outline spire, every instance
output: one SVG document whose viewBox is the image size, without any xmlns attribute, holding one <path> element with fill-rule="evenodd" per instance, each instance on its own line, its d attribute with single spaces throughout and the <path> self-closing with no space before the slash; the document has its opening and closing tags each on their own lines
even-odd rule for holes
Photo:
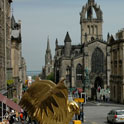
<svg viewBox="0 0 124 124">
<path fill-rule="evenodd" d="M 47 51 L 50 51 L 49 39 L 49 37 L 48 35 L 47 42 Z"/>
<path fill-rule="evenodd" d="M 58 46 L 58 39 L 56 37 L 56 46 Z"/>
<path fill-rule="evenodd" d="M 107 35 L 107 42 L 109 40 L 110 36 L 109 32 Z"/>
<path fill-rule="evenodd" d="M 67 32 L 64 42 L 71 42 L 71 39 L 68 32 Z"/>
<path fill-rule="evenodd" d="M 14 29 L 15 28 L 15 24 L 16 22 L 13 14 L 12 13 L 11 22 L 11 28 Z"/>
<path fill-rule="evenodd" d="M 49 37 L 48 35 L 47 42 L 47 47 L 45 57 L 45 65 L 49 64 L 50 62 L 51 64 L 52 58 L 52 54 L 51 53 L 49 41 Z"/>
</svg>

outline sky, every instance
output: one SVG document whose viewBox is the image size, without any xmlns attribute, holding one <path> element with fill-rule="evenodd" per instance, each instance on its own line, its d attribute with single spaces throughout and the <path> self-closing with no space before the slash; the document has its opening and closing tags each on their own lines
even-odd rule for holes
<svg viewBox="0 0 124 124">
<path fill-rule="evenodd" d="M 58 40 L 58 44 L 63 46 L 64 42 L 65 36 L 67 32 L 68 31 L 72 41 L 72 44 L 75 45 L 80 44 L 80 39 L 81 35 L 80 30 L 80 15 L 79 15 L 82 9 L 83 5 L 85 5 L 86 4 L 88 0 L 13 0 L 12 7 L 12 12 L 16 20 L 16 21 L 21 20 L 22 24 L 22 54 L 26 61 L 27 66 L 27 70 L 30 71 L 36 70 L 40 71 L 45 64 L 45 54 L 47 46 L 47 38 L 49 37 L 51 51 L 52 53 L 52 57 L 54 57 L 55 51 L 55 43 L 56 37 Z M 123 4 L 124 6 L 124 0 L 95 0 L 95 1 L 101 8 L 103 12 L 103 21 L 104 19 L 103 28 L 103 38 L 105 41 L 108 33 L 115 35 L 116 32 L 121 29 L 124 28 L 124 9 Z"/>
</svg>

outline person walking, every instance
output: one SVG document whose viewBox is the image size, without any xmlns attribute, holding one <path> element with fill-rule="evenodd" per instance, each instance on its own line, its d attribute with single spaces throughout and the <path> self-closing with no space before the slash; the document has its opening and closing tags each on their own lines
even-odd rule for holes
<svg viewBox="0 0 124 124">
<path fill-rule="evenodd" d="M 22 124 L 24 124 L 23 113 L 21 111 L 20 115 L 20 119 Z"/>
</svg>

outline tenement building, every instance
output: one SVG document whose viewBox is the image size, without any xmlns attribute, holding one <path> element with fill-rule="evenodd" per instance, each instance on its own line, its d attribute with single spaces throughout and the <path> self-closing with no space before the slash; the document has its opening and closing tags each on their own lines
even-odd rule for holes
<svg viewBox="0 0 124 124">
<path fill-rule="evenodd" d="M 11 4 L 12 0 L 0 0 L 0 93 L 5 94 L 7 93 L 7 80 L 11 79 L 12 70 L 11 65 L 11 38 L 10 30 L 11 28 L 11 13 L 10 15 L 11 9 Z"/>
<path fill-rule="evenodd" d="M 22 84 L 23 78 L 21 78 L 26 76 L 22 75 L 27 73 L 25 72 L 23 72 L 23 66 L 24 68 L 26 67 L 21 65 L 24 64 L 25 64 L 24 58 L 22 58 L 22 45 L 21 30 L 21 23 L 20 19 L 17 23 L 15 20 L 14 16 L 12 14 L 11 23 L 12 32 L 11 37 L 11 50 L 12 66 L 13 71 L 12 75 L 14 82 L 14 89 L 13 94 L 15 98 L 20 99 L 22 95 Z"/>
<path fill-rule="evenodd" d="M 114 39 L 112 35 L 109 39 L 110 50 L 111 56 L 111 69 L 110 84 L 111 100 L 119 103 L 124 103 L 124 29 L 122 30 L 121 30 L 117 33 L 116 34 L 116 39 Z"/>
<path fill-rule="evenodd" d="M 80 45 L 72 45 L 72 41 L 68 31 L 65 37 L 64 44 L 65 45 L 59 45 L 60 41 L 56 40 L 56 46 L 55 51 L 54 64 L 55 82 L 58 82 L 61 78 L 65 78 L 66 80 L 66 84 L 68 88 L 79 87 L 84 89 L 90 97 L 96 97 L 96 91 L 98 87 L 105 88 L 108 86 L 107 65 L 107 44 L 108 43 L 103 40 L 102 26 L 103 22 L 103 14 L 101 9 L 99 5 L 96 4 L 94 0 L 88 0 L 88 2 L 82 8 L 82 10 L 80 14 L 81 37 L 81 41 L 76 43 Z"/>
</svg>

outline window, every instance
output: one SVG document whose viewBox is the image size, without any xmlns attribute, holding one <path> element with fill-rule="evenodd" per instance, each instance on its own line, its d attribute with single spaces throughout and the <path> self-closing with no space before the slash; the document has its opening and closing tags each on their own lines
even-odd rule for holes
<svg viewBox="0 0 124 124">
<path fill-rule="evenodd" d="M 92 34 L 94 34 L 94 27 L 92 25 L 91 28 Z"/>
<path fill-rule="evenodd" d="M 88 30 L 88 34 L 90 34 L 90 26 L 89 25 L 87 26 Z"/>
<path fill-rule="evenodd" d="M 71 83 L 71 68 L 68 66 L 67 65 L 66 72 L 66 81 Z"/>
<path fill-rule="evenodd" d="M 104 72 L 104 55 L 101 49 L 100 48 L 96 48 L 93 53 L 92 56 L 92 60 L 91 58 L 92 64 L 91 62 L 92 66 L 92 72 L 97 73 Z"/>
<path fill-rule="evenodd" d="M 96 24 L 95 28 L 95 32 L 97 36 L 98 34 L 98 28 Z"/>
<path fill-rule="evenodd" d="M 82 81 L 82 77 L 83 71 L 82 72 L 83 69 L 81 64 L 78 64 L 76 70 L 76 80 L 79 81 L 77 82 Z"/>
<path fill-rule="evenodd" d="M 115 99 L 116 88 L 114 85 L 114 97 Z"/>
</svg>

